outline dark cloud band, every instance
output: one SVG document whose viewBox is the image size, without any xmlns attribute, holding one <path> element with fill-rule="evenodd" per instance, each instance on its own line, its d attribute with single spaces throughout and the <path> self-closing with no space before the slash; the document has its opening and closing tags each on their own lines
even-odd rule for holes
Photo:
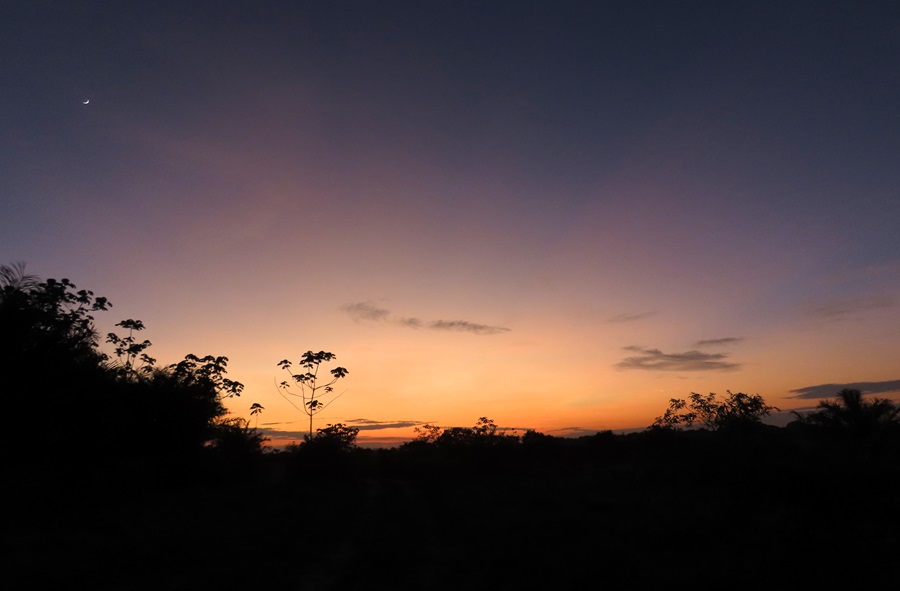
<svg viewBox="0 0 900 591">
<path fill-rule="evenodd" d="M 858 390 L 864 394 L 872 394 L 892 392 L 900 392 L 900 379 L 887 381 L 844 383 L 845 384 L 832 383 L 809 386 L 792 390 L 790 392 L 795 395 L 790 398 L 807 399 L 814 399 L 834 397 L 841 390 L 846 388 Z"/>
</svg>

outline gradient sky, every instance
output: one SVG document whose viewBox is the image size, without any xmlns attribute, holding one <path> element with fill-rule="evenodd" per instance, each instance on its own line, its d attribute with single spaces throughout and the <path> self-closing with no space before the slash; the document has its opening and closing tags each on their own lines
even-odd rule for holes
<svg viewBox="0 0 900 591">
<path fill-rule="evenodd" d="M 275 365 L 311 349 L 333 351 L 350 373 L 337 387 L 344 395 L 317 418 L 317 426 L 343 421 L 362 427 L 361 438 L 409 437 L 411 425 L 470 426 L 482 415 L 505 427 L 562 435 L 648 426 L 673 397 L 730 390 L 758 394 L 783 409 L 808 407 L 849 383 L 893 397 L 900 383 L 900 2 L 543 2 L 394 1 L 364 2 L 63 2 L 12 0 L 0 8 L 0 263 L 24 262 L 39 277 L 67 278 L 110 299 L 115 307 L 97 320 L 104 334 L 121 318 L 141 318 L 160 363 L 174 363 L 188 353 L 229 356 L 229 376 L 247 385 L 243 397 L 228 402 L 233 413 L 247 417 L 253 401 L 266 407 L 258 425 L 288 433 L 305 430 L 305 417 L 279 396 L 273 383 L 287 378 Z"/>
</svg>

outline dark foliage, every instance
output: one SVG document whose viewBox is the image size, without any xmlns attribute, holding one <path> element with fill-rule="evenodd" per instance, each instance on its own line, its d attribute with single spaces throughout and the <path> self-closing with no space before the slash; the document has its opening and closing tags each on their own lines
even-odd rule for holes
<svg viewBox="0 0 900 591">
<path fill-rule="evenodd" d="M 5 282 L 0 288 L 0 373 L 3 377 L 3 398 L 15 417 L 2 431 L 4 452 L 15 450 L 14 457 L 29 450 L 58 453 L 69 449 L 78 442 L 90 442 L 94 447 L 105 442 L 92 427 L 92 415 L 105 412 L 114 401 L 106 389 L 108 376 L 104 368 L 105 357 L 97 350 L 98 338 L 93 326 L 93 313 L 109 309 L 109 301 L 86 290 L 79 290 L 67 279 L 41 282 L 34 279 L 26 282 Z"/>
<path fill-rule="evenodd" d="M 24 266 L 2 267 L 0 271 L 0 371 L 4 381 L 3 396 L 16 417 L 2 430 L 4 455 L 10 463 L 35 467 L 63 466 L 70 471 L 102 472 L 139 466 L 141 470 L 178 470 L 214 450 L 222 452 L 236 448 L 234 440 L 243 434 L 245 448 L 261 448 L 259 436 L 227 419 L 223 399 L 240 395 L 243 385 L 225 377 L 227 357 L 187 355 L 180 363 L 162 369 L 145 353 L 151 342 L 134 337 L 145 326 L 133 318 L 116 324 L 129 332 L 123 337 L 110 332 L 105 341 L 113 346 L 114 359 L 102 353 L 93 315 L 111 308 L 107 299 L 77 288 L 69 279 L 42 281 L 24 273 Z"/>
</svg>

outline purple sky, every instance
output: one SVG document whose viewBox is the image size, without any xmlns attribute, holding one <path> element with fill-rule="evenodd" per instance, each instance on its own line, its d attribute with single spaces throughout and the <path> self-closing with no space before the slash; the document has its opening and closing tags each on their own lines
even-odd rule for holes
<svg viewBox="0 0 900 591">
<path fill-rule="evenodd" d="M 784 409 L 811 404 L 822 386 L 863 383 L 896 392 L 900 304 L 900 4 L 893 2 L 528 2 L 22 2 L 0 7 L 0 262 L 26 261 L 29 273 L 68 278 L 114 302 L 101 330 L 124 318 L 143 319 L 156 357 L 168 364 L 188 353 L 228 355 L 232 378 L 248 384 L 244 396 L 229 406 L 239 415 L 259 401 L 272 428 L 303 430 L 303 418 L 276 393 L 277 362 L 312 349 L 331 350 L 348 370 L 347 393 L 321 416 L 321 423 L 471 425 L 482 415 L 504 426 L 558 433 L 647 426 L 673 398 L 699 391 L 758 393 Z M 408 428 L 364 431 L 402 437 Z"/>
</svg>

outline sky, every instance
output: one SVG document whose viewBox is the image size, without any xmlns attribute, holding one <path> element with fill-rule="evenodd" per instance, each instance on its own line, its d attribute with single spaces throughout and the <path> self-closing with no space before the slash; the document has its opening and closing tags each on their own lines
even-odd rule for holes
<svg viewBox="0 0 900 591">
<path fill-rule="evenodd" d="M 80 1 L 11 0 L 0 9 L 0 264 L 25 261 L 28 273 L 70 280 L 113 302 L 96 324 L 103 335 L 125 318 L 141 319 L 159 364 L 175 363 L 187 354 L 228 356 L 229 377 L 245 384 L 244 394 L 226 404 L 280 443 L 303 435 L 308 420 L 275 387 L 289 376 L 276 365 L 310 350 L 333 352 L 349 373 L 334 386 L 339 397 L 316 417 L 316 428 L 339 422 L 360 428 L 360 442 L 387 446 L 412 436 L 416 425 L 471 426 L 484 415 L 503 428 L 562 436 L 647 427 L 675 399 L 699 392 L 759 394 L 782 410 L 810 408 L 848 384 L 890 399 L 900 388 L 900 2 L 856 2 L 426 1 Z"/>
</svg>

